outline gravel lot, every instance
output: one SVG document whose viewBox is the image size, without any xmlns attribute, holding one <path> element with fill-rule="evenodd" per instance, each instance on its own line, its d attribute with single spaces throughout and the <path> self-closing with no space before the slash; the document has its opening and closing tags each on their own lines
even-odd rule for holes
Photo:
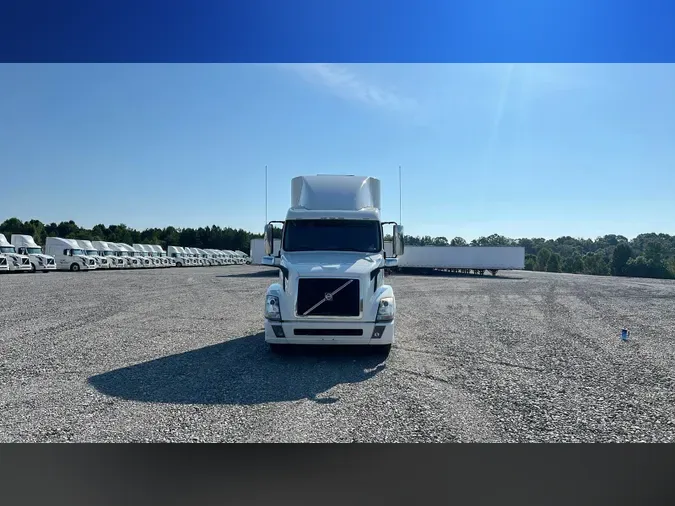
<svg viewBox="0 0 675 506">
<path fill-rule="evenodd" d="M 258 267 L 223 267 L 107 272 L 0 275 L 0 442 L 35 441 L 416 442 L 675 441 L 675 286 L 673 282 L 520 272 L 502 273 L 496 278 L 391 276 L 398 305 L 398 340 L 386 361 L 364 349 L 298 349 L 286 357 L 269 353 L 261 335 L 263 293 L 272 278 Z M 619 333 L 624 324 L 633 331 L 629 343 L 620 342 Z"/>
</svg>

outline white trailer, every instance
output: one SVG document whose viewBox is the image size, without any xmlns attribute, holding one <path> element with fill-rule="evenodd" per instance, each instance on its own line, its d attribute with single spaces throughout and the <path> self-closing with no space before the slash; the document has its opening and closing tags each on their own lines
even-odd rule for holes
<svg viewBox="0 0 675 506">
<path fill-rule="evenodd" d="M 265 244 L 263 238 L 257 239 L 251 239 L 250 246 L 250 257 L 252 265 L 262 265 L 262 259 L 265 255 Z M 281 244 L 281 239 L 274 239 L 274 251 L 279 251 Z"/>
<path fill-rule="evenodd" d="M 494 275 L 500 270 L 524 270 L 525 247 L 500 246 L 406 246 L 404 255 L 400 255 L 397 270 L 443 270 L 452 272 L 484 274 L 486 270 Z M 391 241 L 384 244 L 387 255 L 391 255 Z"/>
<path fill-rule="evenodd" d="M 16 247 L 18 254 L 28 256 L 31 264 L 31 270 L 34 272 L 39 271 L 44 272 L 48 272 L 56 270 L 56 266 L 54 257 L 44 254 L 42 249 L 34 240 L 31 235 L 12 234 L 10 239 L 12 245 Z M 6 269 L 4 270 L 9 270 L 9 265 L 5 261 Z M 3 270 L 2 266 L 0 261 L 0 270 Z"/>
</svg>

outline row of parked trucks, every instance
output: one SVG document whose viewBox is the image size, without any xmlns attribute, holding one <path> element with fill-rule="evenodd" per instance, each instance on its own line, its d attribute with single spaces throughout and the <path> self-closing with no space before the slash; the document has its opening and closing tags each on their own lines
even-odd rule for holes
<svg viewBox="0 0 675 506">
<path fill-rule="evenodd" d="M 240 251 L 191 248 L 176 246 L 169 246 L 166 251 L 159 245 L 115 243 L 111 242 L 68 239 L 56 237 L 47 237 L 44 249 L 36 243 L 30 235 L 12 234 L 9 242 L 4 234 L 0 234 L 0 272 L 20 271 L 27 272 L 48 272 L 56 270 L 85 271 L 100 269 L 147 268 L 168 267 L 209 266 L 219 266 L 251 263 L 249 256 Z"/>
</svg>

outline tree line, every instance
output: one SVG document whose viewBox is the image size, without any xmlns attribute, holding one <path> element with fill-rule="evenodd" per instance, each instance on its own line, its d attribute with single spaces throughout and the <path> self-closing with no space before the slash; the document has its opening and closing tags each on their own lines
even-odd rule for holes
<svg viewBox="0 0 675 506">
<path fill-rule="evenodd" d="M 468 242 L 460 236 L 449 240 L 445 237 L 417 236 L 404 236 L 405 244 L 411 246 L 520 246 L 525 248 L 525 269 L 535 271 L 659 278 L 675 278 L 675 237 L 667 234 L 646 233 L 629 240 L 625 236 L 611 234 L 593 239 L 577 238 L 566 236 L 555 239 L 531 238 L 514 239 L 495 234 Z M 99 224 L 90 229 L 80 227 L 73 221 L 45 224 L 38 220 L 23 221 L 11 217 L 0 224 L 0 231 L 9 239 L 12 233 L 32 235 L 37 243 L 43 245 L 48 236 L 132 244 L 158 244 L 166 249 L 170 245 L 176 246 L 250 251 L 250 241 L 255 238 L 262 238 L 262 233 L 256 234 L 244 230 L 215 225 L 196 228 L 148 228 L 140 232 L 123 224 L 106 226 Z M 275 237 L 280 238 L 281 229 L 275 227 Z"/>
<path fill-rule="evenodd" d="M 604 275 L 675 279 L 675 237 L 667 234 L 645 233 L 630 240 L 623 236 L 611 234 L 593 239 L 577 238 L 565 236 L 556 239 L 530 238 L 513 239 L 497 234 L 479 238 L 468 242 L 463 237 L 455 237 L 449 240 L 445 237 L 417 236 L 405 236 L 404 241 L 407 246 L 520 246 L 525 248 L 525 269 L 533 271 L 558 272 L 597 275 Z"/>
</svg>

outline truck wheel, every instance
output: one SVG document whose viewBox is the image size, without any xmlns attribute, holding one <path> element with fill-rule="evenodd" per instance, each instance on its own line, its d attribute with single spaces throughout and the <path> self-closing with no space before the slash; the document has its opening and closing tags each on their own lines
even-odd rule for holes
<svg viewBox="0 0 675 506">
<path fill-rule="evenodd" d="M 31 263 L 31 272 L 35 273 L 36 271 L 36 269 L 35 264 Z"/>
<path fill-rule="evenodd" d="M 73 263 L 72 265 L 71 263 L 70 269 L 72 272 L 76 272 L 80 270 L 80 268 L 79 264 L 75 263 Z"/>
</svg>

